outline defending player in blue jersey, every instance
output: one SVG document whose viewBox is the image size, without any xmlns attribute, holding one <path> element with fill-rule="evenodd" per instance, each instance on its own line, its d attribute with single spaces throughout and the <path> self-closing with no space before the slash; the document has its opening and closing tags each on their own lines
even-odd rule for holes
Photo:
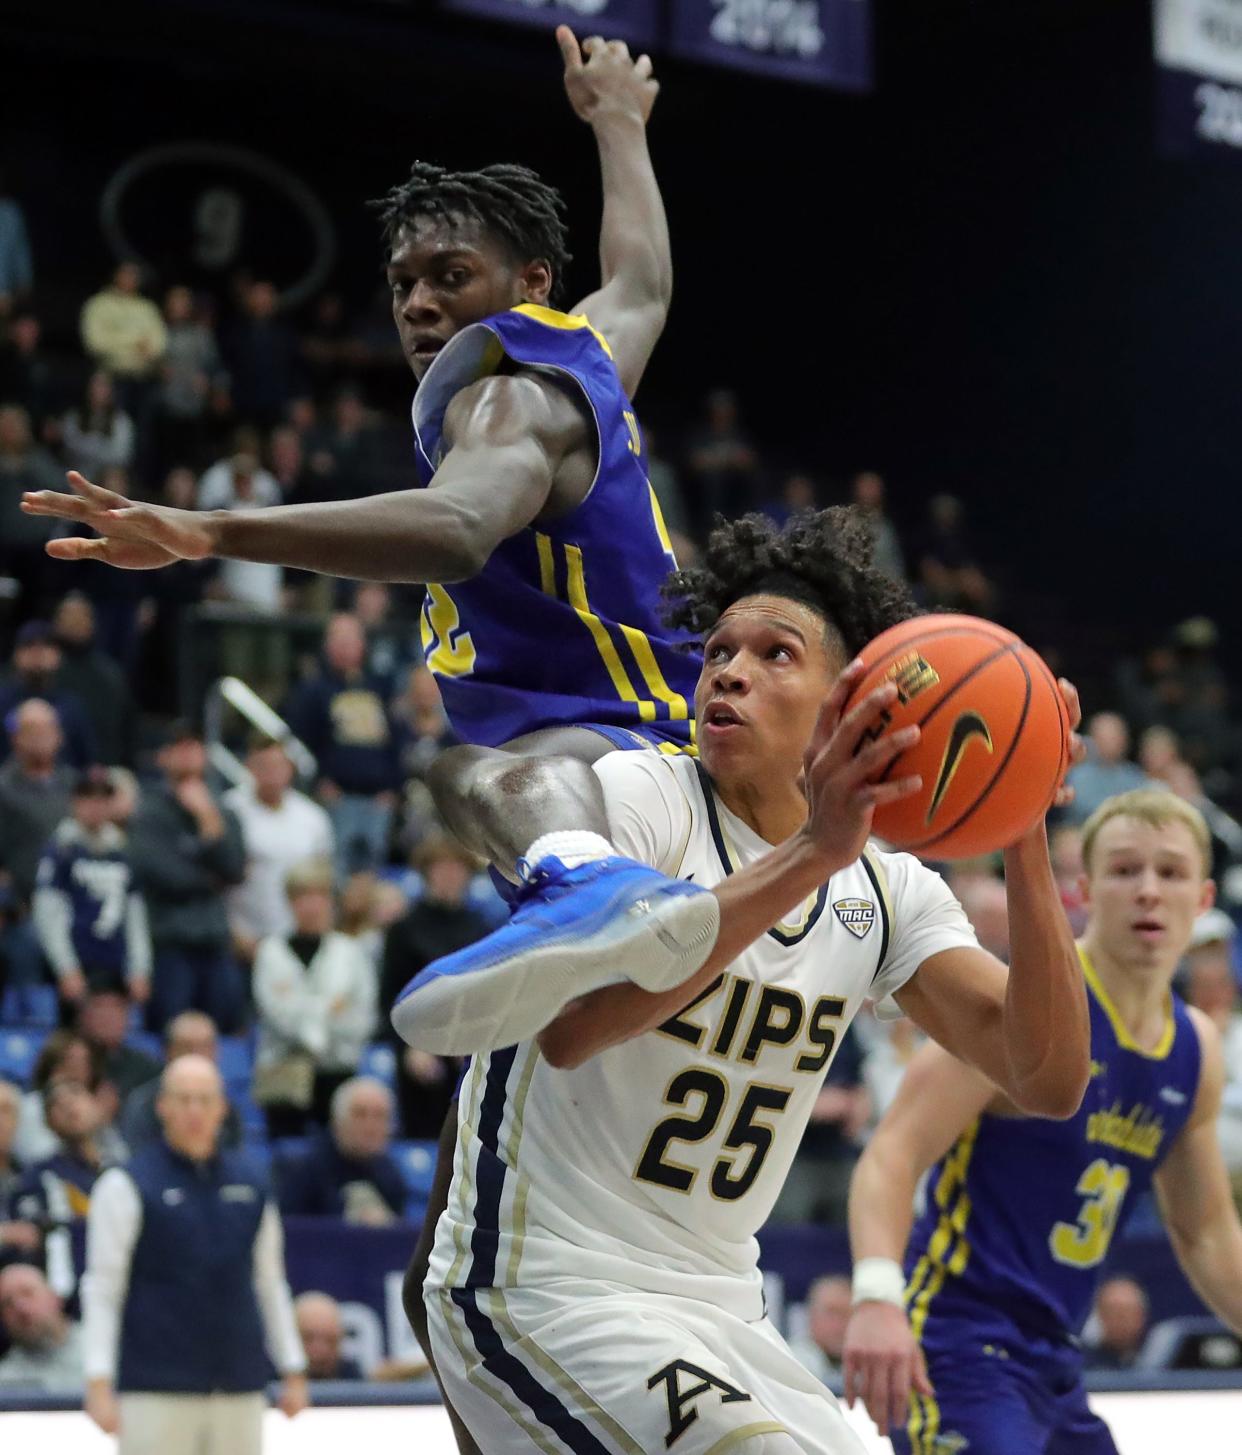
<svg viewBox="0 0 1242 1455">
<path fill-rule="evenodd" d="M 214 554 L 368 579 L 428 583 L 423 638 L 456 731 L 472 746 L 444 755 L 432 788 L 457 835 L 515 876 L 519 858 L 532 869 L 523 890 L 527 909 L 544 909 L 538 945 L 520 924 L 488 941 L 485 962 L 454 963 L 453 974 L 475 976 L 480 992 L 464 1029 L 475 1049 L 513 1043 L 533 1028 L 507 1019 L 510 1006 L 545 1025 L 571 995 L 626 977 L 654 992 L 684 980 L 710 952 L 718 918 L 710 895 L 614 855 L 592 761 L 615 746 L 687 746 L 696 661 L 678 654 L 653 614 L 658 584 L 675 564 L 647 477 L 641 436 L 629 401 L 663 327 L 672 286 L 668 234 L 644 130 L 658 91 L 647 56 L 633 61 L 623 43 L 590 39 L 584 50 L 565 26 L 558 31 L 570 103 L 595 132 L 603 174 L 602 285 L 567 315 L 554 308 L 569 261 L 560 195 L 523 167 L 501 166 L 456 173 L 422 163 L 380 202 L 395 325 L 419 385 L 414 412 L 420 488 L 339 503 L 197 513 L 128 502 L 71 472 L 72 493 L 35 492 L 23 500 L 28 512 L 84 521 L 99 537 L 57 539 L 48 552 L 137 570 Z M 491 996 L 492 977 L 505 970 L 509 999 Z M 542 953 L 550 938 L 563 947 L 559 962 Z M 564 952 L 573 946 L 574 975 L 565 975 Z"/>
<path fill-rule="evenodd" d="M 482 986 L 476 1004 L 495 1007 L 490 1024 L 471 1027 L 470 1039 L 502 1046 L 526 1033 L 505 1014 L 515 1008 L 544 1025 L 571 996 L 627 976 L 651 991 L 681 982 L 708 957 L 719 921 L 714 896 L 611 854 L 603 798 L 589 763 L 615 746 L 686 745 L 697 660 L 677 656 L 654 619 L 655 588 L 673 563 L 645 473 L 642 441 L 629 403 L 665 323 L 672 278 L 667 226 L 644 131 L 658 90 L 649 59 L 594 36 L 582 46 L 565 26 L 557 32 L 571 105 L 596 135 L 604 188 L 600 287 L 566 314 L 555 311 L 569 257 L 559 195 L 527 169 L 507 165 L 456 173 L 422 163 L 381 202 L 394 320 L 419 388 L 415 411 L 421 488 L 337 503 L 229 512 L 190 512 L 129 502 L 71 473 L 72 494 L 37 492 L 24 497 L 27 512 L 82 521 L 99 535 L 57 539 L 48 553 L 139 570 L 212 555 L 265 562 L 356 578 L 429 583 L 424 638 L 457 731 L 472 745 L 444 756 L 433 787 L 455 831 L 497 864 L 529 863 L 524 918 L 488 941 L 482 959 L 456 964 L 453 972 Z M 489 994 L 498 969 L 508 971 L 510 997 Z M 559 960 L 543 955 L 549 941 L 561 947 Z"/>
<path fill-rule="evenodd" d="M 1197 915 L 1213 901 L 1208 830 L 1196 809 L 1163 790 L 1137 790 L 1106 801 L 1085 825 L 1083 848 L 1090 918 L 1079 948 L 1090 1001 L 1092 1077 L 1079 1111 L 1065 1121 L 1022 1118 L 989 1081 L 932 1045 L 919 1053 L 856 1169 L 849 1210 L 856 1297 L 844 1354 L 847 1398 L 860 1397 L 899 1455 L 1117 1455 L 1108 1427 L 1087 1407 L 1079 1339 L 1110 1244 L 1137 1198 L 1153 1184 L 1174 1250 L 1193 1287 L 1225 1323 L 1242 1333 L 1242 1233 L 1215 1133 L 1224 1077 L 1219 1035 L 1206 1015 L 1184 1005 L 1169 987 Z M 911 1226 L 916 1181 L 930 1167 L 925 1213 Z"/>
</svg>

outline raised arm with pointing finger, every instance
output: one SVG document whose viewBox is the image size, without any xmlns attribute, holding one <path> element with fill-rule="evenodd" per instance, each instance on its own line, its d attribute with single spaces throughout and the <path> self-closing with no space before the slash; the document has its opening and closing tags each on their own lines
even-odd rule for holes
<svg viewBox="0 0 1242 1455">
<path fill-rule="evenodd" d="M 568 314 L 558 302 L 569 259 L 561 198 L 528 169 L 504 164 L 458 173 L 420 161 L 380 203 L 394 322 L 419 387 L 414 412 L 416 488 L 357 501 L 216 515 L 134 506 L 71 476 L 75 495 L 33 495 L 25 508 L 85 522 L 104 537 L 57 542 L 52 554 L 142 569 L 209 555 L 269 562 L 359 578 L 426 583 L 423 640 L 456 734 L 470 746 L 438 759 L 434 792 L 457 833 L 496 848 L 508 864 L 554 830 L 575 833 L 584 877 L 627 873 L 610 849 L 602 797 L 588 763 L 616 745 L 688 744 L 696 661 L 677 648 L 657 615 L 658 587 L 675 562 L 646 475 L 645 451 L 631 401 L 667 312 L 671 277 L 667 231 L 647 149 L 645 126 L 657 92 L 649 60 L 593 38 L 582 47 L 566 30 L 558 34 L 568 95 L 598 141 L 604 189 L 600 287 Z M 615 894 L 617 962 L 652 973 L 685 957 L 675 941 L 634 948 L 645 921 L 623 917 L 637 890 L 631 885 Z M 542 774 L 493 749 L 520 738 L 527 754 L 570 754 Z M 418 1254 L 407 1308 L 426 1349 Z M 688 899 L 687 887 L 668 882 L 659 892 Z"/>
<path fill-rule="evenodd" d="M 195 512 L 132 502 L 69 472 L 72 494 L 45 490 L 24 496 L 25 511 L 82 522 L 101 538 L 67 537 L 49 543 L 49 554 L 64 560 L 95 559 L 126 569 L 156 569 L 179 559 L 225 558 L 262 562 L 359 579 L 451 583 L 478 575 L 500 543 L 545 515 L 563 515 L 583 499 L 597 465 L 594 425 L 580 398 L 543 374 L 520 369 L 461 388 L 444 414 L 442 451 L 431 490 L 393 492 L 364 499 L 241 511 Z M 452 174 L 430 203 L 457 225 L 427 230 L 401 220 L 389 236 L 394 321 L 416 378 L 428 374 L 441 347 L 470 324 L 519 305 L 547 306 L 561 284 L 547 242 L 564 244 L 556 194 L 520 168 L 488 168 L 481 174 Z M 600 239 L 601 285 L 575 308 L 606 339 L 625 393 L 634 393 L 662 329 L 671 297 L 672 274 L 667 225 L 647 146 L 646 127 L 658 90 L 646 55 L 633 62 L 624 43 L 591 38 L 582 48 L 566 26 L 556 33 L 565 64 L 565 85 L 574 110 L 595 131 L 605 195 Z M 486 190 L 500 211 L 522 199 L 523 185 L 534 225 L 525 239 L 479 225 L 481 206 L 460 179 L 490 175 Z"/>
</svg>

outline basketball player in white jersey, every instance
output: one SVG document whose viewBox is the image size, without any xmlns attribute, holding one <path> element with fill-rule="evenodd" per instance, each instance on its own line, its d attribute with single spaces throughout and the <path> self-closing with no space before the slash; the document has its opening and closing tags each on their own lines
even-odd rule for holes
<svg viewBox="0 0 1242 1455">
<path fill-rule="evenodd" d="M 939 877 L 908 855 L 878 852 L 866 842 L 875 805 L 917 791 L 918 780 L 878 781 L 918 729 L 876 739 L 874 730 L 897 691 L 892 682 L 844 713 L 858 667 L 849 660 L 872 635 L 911 611 L 903 592 L 870 567 L 870 535 L 850 511 L 831 510 L 777 528 L 754 516 L 716 530 L 702 568 L 675 577 L 674 623 L 705 631 L 705 661 L 696 696 L 701 759 L 615 752 L 597 763 L 617 849 L 672 875 L 713 887 L 720 904 L 720 936 L 709 963 L 674 991 L 653 995 L 626 981 L 573 1001 L 535 1040 L 477 1057 L 463 1082 L 453 1182 L 438 1227 L 425 1289 L 433 1348 L 446 1393 L 484 1452 L 569 1451 L 577 1455 L 798 1455 L 844 1455 L 861 1449 L 830 1393 L 798 1364 L 766 1317 L 754 1234 L 770 1213 L 839 1040 L 865 998 L 898 1008 L 1033 1114 L 1067 1117 L 1077 1108 L 1088 1078 L 1088 1016 L 1073 940 L 1060 906 L 1042 825 L 1005 852 L 1013 946 L 1011 970 L 980 948 L 962 910 Z"/>
</svg>

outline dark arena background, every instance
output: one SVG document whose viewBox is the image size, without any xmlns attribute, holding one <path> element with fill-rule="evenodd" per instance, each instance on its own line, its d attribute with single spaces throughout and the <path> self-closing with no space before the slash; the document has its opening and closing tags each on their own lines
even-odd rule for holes
<svg viewBox="0 0 1242 1455">
<path fill-rule="evenodd" d="M 69 466 L 140 500 L 203 504 L 202 477 L 247 456 L 261 483 L 229 503 L 346 498 L 412 486 L 411 378 L 393 329 L 372 200 L 404 177 L 415 157 L 457 168 L 508 160 L 532 166 L 565 193 L 573 254 L 569 297 L 595 287 L 600 193 L 592 136 L 567 107 L 552 27 L 567 18 L 582 36 L 632 24 L 662 83 L 649 138 L 670 221 L 675 275 L 673 311 L 637 400 L 665 513 L 682 555 L 701 548 L 712 514 L 866 502 L 922 604 L 995 617 L 1080 686 L 1099 783 L 1162 782 L 1206 813 L 1222 910 L 1195 943 L 1236 969 L 1234 922 L 1242 911 L 1242 639 L 1237 605 L 1242 437 L 1236 358 L 1242 327 L 1242 10 L 1225 0 L 939 0 L 667 0 L 663 3 L 517 0 L 174 0 L 89 6 L 5 0 L 0 28 L 0 422 L 0 753 L 8 755 L 30 647 L 55 653 L 31 671 L 63 713 L 63 767 L 113 770 L 140 801 L 161 775 L 156 759 L 186 720 L 203 732 L 214 790 L 243 785 L 254 732 L 281 738 L 312 696 L 329 616 L 354 613 L 399 742 L 380 841 L 338 835 L 335 892 L 382 988 L 398 927 L 447 849 L 422 779 L 448 734 L 420 660 L 418 588 L 369 593 L 295 572 L 255 583 L 225 568 L 139 576 L 49 562 L 16 502 L 21 489 L 58 488 Z M 341 1350 L 364 1378 L 316 1383 L 313 1409 L 290 1422 L 269 1414 L 268 1450 L 294 1455 L 361 1441 L 377 1451 L 451 1449 L 448 1427 L 400 1306 L 400 1281 L 429 1193 L 434 1140 L 456 1070 L 409 1061 L 381 1006 L 357 1067 L 395 1092 L 390 1155 L 403 1180 L 399 1205 L 375 1217 L 332 1219 L 281 1194 L 291 1291 L 326 1291 L 340 1304 Z M 1114 1245 L 1108 1267 L 1141 1285 L 1146 1333 L 1138 1356 L 1090 1377 L 1123 1452 L 1230 1449 L 1242 1421 L 1242 1343 L 1212 1319 L 1182 1278 L 1150 1199 Z M 21 1093 L 14 1156 L 27 1169 L 57 1143 L 41 1116 L 49 1036 L 75 1021 L 35 931 L 11 819 L 0 823 L 0 1075 Z M 181 413 L 165 404 L 161 372 L 115 381 L 102 425 L 81 412 L 94 369 L 82 309 L 130 259 L 157 308 L 181 284 L 210 351 Z M 243 1139 L 277 1177 L 326 1131 L 308 1122 L 295 1138 L 276 1135 L 252 1091 L 258 1018 L 248 974 L 258 932 L 229 910 L 239 1003 L 218 1013 L 219 1060 Z M 773 1316 L 794 1339 L 807 1339 L 806 1293 L 815 1277 L 849 1272 L 841 1200 L 811 1223 L 773 1223 L 761 1235 Z M 79 1318 L 84 1217 L 22 1211 L 0 1119 L 0 1263 L 37 1263 L 70 1320 Z M 72 1387 L 6 1381 L 0 1359 L 0 1449 L 52 1454 L 109 1449 Z M 842 1179 L 885 1106 L 886 1032 L 872 1024 L 839 1071 L 840 1096 L 814 1151 Z M 1235 973 L 1208 1005 L 1225 1038 L 1228 1082 L 1221 1143 L 1242 1196 L 1242 1033 Z M 133 1071 L 112 1033 L 88 1020 L 93 1093 L 120 1152 Z M 979 936 L 1004 954 L 1007 927 L 994 924 L 997 863 L 952 867 L 979 907 Z M 1054 862 L 1075 915 L 1078 818 L 1053 824 Z M 136 1000 L 120 1033 L 157 1075 L 164 1041 Z M 1152 44 L 1179 11 L 1220 68 Z M 478 874 L 458 896 L 482 932 L 504 913 Z M 70 592 L 92 603 L 96 650 L 65 617 Z M 291 753 L 306 795 L 317 796 L 314 742 Z M 272 284 L 274 317 L 256 325 L 255 285 Z M 127 448 L 112 426 L 119 410 L 133 425 Z M 30 1117 L 48 1142 L 21 1148 Z M 14 1340 L 0 1297 L 0 1351 Z M 23 221 L 30 269 L 11 228 Z"/>
</svg>

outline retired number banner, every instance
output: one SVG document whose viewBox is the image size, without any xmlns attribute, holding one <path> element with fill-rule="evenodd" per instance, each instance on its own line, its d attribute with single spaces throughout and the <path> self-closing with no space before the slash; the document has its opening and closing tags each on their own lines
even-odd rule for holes
<svg viewBox="0 0 1242 1455">
<path fill-rule="evenodd" d="M 1154 22 L 1156 59 L 1159 73 L 1160 138 L 1163 149 L 1178 154 L 1234 154 L 1242 158 L 1242 0 L 1155 0 Z"/>
<path fill-rule="evenodd" d="M 870 0 L 673 0 L 669 7 L 672 49 L 684 58 L 753 71 L 785 79 L 854 90 L 869 90 L 872 80 Z"/>
<path fill-rule="evenodd" d="M 581 40 L 597 32 L 645 49 L 655 46 L 659 37 L 658 0 L 443 0 L 444 8 L 451 11 L 551 28 L 562 23 L 572 25 Z"/>
</svg>

